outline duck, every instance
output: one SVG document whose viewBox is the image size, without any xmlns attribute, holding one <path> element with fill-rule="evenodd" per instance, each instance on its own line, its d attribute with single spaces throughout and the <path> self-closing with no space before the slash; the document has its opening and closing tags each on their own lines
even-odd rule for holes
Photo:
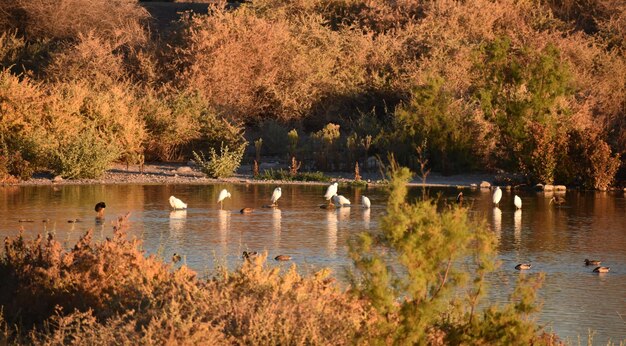
<svg viewBox="0 0 626 346">
<path fill-rule="evenodd" d="M 608 273 L 610 271 L 610 267 L 601 266 L 597 266 L 593 271 L 593 272 L 598 273 Z"/>
<path fill-rule="evenodd" d="M 255 209 L 248 207 L 246 207 L 240 210 L 241 215 L 242 214 L 252 213 L 254 210 Z"/>
<path fill-rule="evenodd" d="M 279 255 L 274 258 L 277 261 L 287 261 L 291 260 L 291 256 L 287 255 Z"/>
<path fill-rule="evenodd" d="M 526 270 L 531 269 L 532 265 L 533 264 L 527 263 L 521 263 L 515 266 L 516 271 L 517 270 Z"/>
<path fill-rule="evenodd" d="M 97 214 L 96 218 L 100 219 L 104 218 L 104 213 L 106 206 L 105 202 L 101 202 L 103 201 L 99 202 L 95 205 L 94 209 Z"/>
<path fill-rule="evenodd" d="M 602 263 L 601 262 L 600 260 L 593 260 L 585 259 L 584 261 L 586 266 L 593 265 L 598 266 Z"/>
<path fill-rule="evenodd" d="M 174 253 L 172 257 L 172 261 L 173 263 L 177 263 L 182 259 L 181 255 L 180 255 L 176 253 Z"/>
<path fill-rule="evenodd" d="M 255 251 L 243 251 L 242 256 L 243 259 L 251 259 L 257 256 L 259 254 Z"/>
<path fill-rule="evenodd" d="M 561 206 L 561 205 L 565 204 L 566 201 L 564 197 L 558 196 L 553 196 L 550 200 L 550 204 L 554 204 L 553 203 L 557 206 Z"/>
</svg>

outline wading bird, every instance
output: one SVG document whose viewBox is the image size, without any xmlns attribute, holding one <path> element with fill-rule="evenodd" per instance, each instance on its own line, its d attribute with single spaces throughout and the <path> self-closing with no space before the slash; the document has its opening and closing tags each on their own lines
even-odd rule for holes
<svg viewBox="0 0 626 346">
<path fill-rule="evenodd" d="M 495 191 L 493 194 L 493 202 L 497 207 L 502 197 L 502 190 L 499 188 L 501 187 L 496 187 Z"/>
<path fill-rule="evenodd" d="M 231 198 L 231 194 L 225 189 L 224 189 L 220 191 L 217 202 L 220 203 L 220 209 L 224 208 L 223 207 L 223 201 L 227 198 Z"/>
<path fill-rule="evenodd" d="M 106 206 L 105 202 L 100 202 L 96 204 L 94 209 L 97 214 L 95 218 L 100 219 L 104 218 L 104 214 Z"/>
<path fill-rule="evenodd" d="M 280 197 L 281 197 L 282 193 L 281 187 L 278 187 L 274 189 L 271 199 L 271 206 L 277 206 L 277 202 Z"/>
<path fill-rule="evenodd" d="M 351 204 L 350 200 L 341 195 L 337 195 L 333 196 L 333 202 L 338 206 L 348 206 Z"/>
<path fill-rule="evenodd" d="M 514 197 L 514 204 L 517 210 L 522 208 L 522 201 L 520 197 L 516 195 Z"/>
<path fill-rule="evenodd" d="M 515 269 L 520 270 L 527 270 L 531 268 L 533 266 L 529 263 L 521 263 L 517 265 L 516 264 Z"/>
<path fill-rule="evenodd" d="M 337 194 L 338 184 L 337 182 L 334 183 L 328 186 L 327 190 L 324 196 L 325 199 L 329 201 L 329 206 L 332 202 L 331 199 Z"/>
<path fill-rule="evenodd" d="M 170 204 L 172 208 L 176 210 L 185 209 L 187 208 L 187 204 L 182 201 L 179 199 L 173 196 L 170 196 L 169 201 Z"/>
<path fill-rule="evenodd" d="M 370 208 L 371 206 L 371 202 L 369 198 L 365 196 L 362 196 L 361 198 L 361 202 L 364 208 Z"/>
</svg>

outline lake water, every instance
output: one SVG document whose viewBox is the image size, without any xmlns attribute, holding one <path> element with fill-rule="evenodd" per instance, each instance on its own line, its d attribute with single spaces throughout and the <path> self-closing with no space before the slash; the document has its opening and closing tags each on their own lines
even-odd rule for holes
<svg viewBox="0 0 626 346">
<path fill-rule="evenodd" d="M 290 255 L 303 273 L 330 266 L 339 277 L 351 263 L 347 256 L 347 242 L 360 231 L 377 228 L 379 219 L 384 212 L 386 194 L 384 189 L 357 189 L 340 187 L 339 191 L 356 205 L 336 210 L 319 209 L 319 205 L 324 203 L 325 186 L 284 185 L 278 209 L 260 208 L 268 203 L 275 185 L 218 185 L 116 185 L 0 187 L 0 236 L 16 235 L 21 226 L 29 236 L 42 232 L 54 232 L 59 240 L 70 246 L 89 228 L 93 228 L 95 237 L 101 239 L 112 234 L 110 222 L 118 216 L 131 211 L 131 234 L 143 238 L 145 250 L 169 259 L 173 253 L 181 254 L 187 264 L 205 276 L 219 263 L 234 268 L 241 260 L 241 251 L 267 251 L 271 259 L 280 254 Z M 523 210 L 515 212 L 512 193 L 505 191 L 499 209 L 493 209 L 490 191 L 465 189 L 464 194 L 474 214 L 484 217 L 499 241 L 498 254 L 502 265 L 492 279 L 491 301 L 504 301 L 517 277 L 524 274 L 513 269 L 517 263 L 530 262 L 534 265 L 529 273 L 543 272 L 547 276 L 539 295 L 543 302 L 542 312 L 538 315 L 540 323 L 567 340 L 577 343 L 579 334 L 585 345 L 589 330 L 595 331 L 594 344 L 626 340 L 626 200 L 623 192 L 567 192 L 565 205 L 559 208 L 549 204 L 550 195 L 533 192 L 518 192 L 523 201 Z M 585 258 L 602 260 L 612 270 L 605 274 L 592 273 L 593 266 L 586 267 L 583 262 Z M 107 220 L 104 225 L 95 223 L 93 207 L 98 201 L 105 201 Z M 168 201 L 170 194 L 180 198 L 190 206 L 186 211 L 171 211 Z M 222 211 L 216 203 L 217 195 L 223 187 L 232 192 L 232 199 L 227 199 Z M 373 202 L 369 211 L 360 207 L 360 194 L 366 194 Z M 430 189 L 431 193 L 441 192 L 445 198 L 456 196 L 457 189 Z M 256 207 L 252 214 L 239 214 L 242 207 Z M 272 265 L 286 266 L 290 264 L 271 261 Z M 68 219 L 80 219 L 79 223 L 68 223 Z M 27 218 L 34 222 L 18 222 Z"/>
</svg>

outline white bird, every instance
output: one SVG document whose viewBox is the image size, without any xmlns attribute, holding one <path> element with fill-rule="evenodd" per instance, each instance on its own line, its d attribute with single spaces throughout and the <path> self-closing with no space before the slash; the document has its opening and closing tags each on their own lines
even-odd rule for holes
<svg viewBox="0 0 626 346">
<path fill-rule="evenodd" d="M 179 199 L 173 196 L 170 196 L 169 201 L 170 204 L 172 208 L 176 210 L 185 209 L 187 208 L 187 204 L 182 201 Z"/>
<path fill-rule="evenodd" d="M 277 204 L 278 199 L 280 198 L 282 194 L 281 187 L 278 187 L 274 189 L 271 199 L 271 202 L 273 206 L 276 206 Z"/>
<path fill-rule="evenodd" d="M 337 194 L 338 185 L 337 181 L 329 186 L 328 187 L 326 192 L 324 196 L 325 199 L 329 201 L 329 205 L 331 202 L 331 198 Z"/>
<path fill-rule="evenodd" d="M 514 197 L 514 205 L 515 205 L 517 209 L 521 209 L 522 207 L 522 201 L 520 197 L 516 195 Z"/>
<path fill-rule="evenodd" d="M 217 202 L 220 203 L 220 210 L 223 206 L 223 202 L 225 198 L 230 198 L 231 196 L 230 192 L 229 192 L 225 189 L 223 189 L 222 191 L 221 189 Z"/>
<path fill-rule="evenodd" d="M 369 198 L 365 196 L 362 196 L 361 198 L 361 202 L 364 208 L 369 208 L 371 207 L 371 203 Z"/>
<path fill-rule="evenodd" d="M 351 203 L 350 200 L 341 195 L 334 195 L 333 198 L 333 202 L 338 206 L 343 206 L 347 205 L 348 207 Z"/>
<path fill-rule="evenodd" d="M 497 206 L 500 201 L 502 197 L 502 190 L 498 187 L 496 187 L 496 189 L 493 195 L 493 203 Z"/>
</svg>

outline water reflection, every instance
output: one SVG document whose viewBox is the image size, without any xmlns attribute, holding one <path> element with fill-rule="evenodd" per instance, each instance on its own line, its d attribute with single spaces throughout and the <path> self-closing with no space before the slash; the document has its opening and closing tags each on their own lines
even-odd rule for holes
<svg viewBox="0 0 626 346">
<path fill-rule="evenodd" d="M 338 222 L 338 218 L 336 210 L 328 210 L 326 214 L 327 234 L 327 250 L 330 256 L 334 258 L 337 253 L 337 244 Z M 348 208 L 339 208 L 342 209 L 350 209 Z"/>
<path fill-rule="evenodd" d="M 187 210 L 175 210 L 170 212 L 169 216 L 169 220 L 170 232 L 175 235 L 180 235 L 184 229 L 187 215 Z"/>
<path fill-rule="evenodd" d="M 501 208 L 495 207 L 493 209 L 493 218 L 494 232 L 496 237 L 499 243 L 501 237 L 502 219 L 502 213 L 500 209 Z"/>
<path fill-rule="evenodd" d="M 521 209 L 517 209 L 514 213 L 514 240 L 515 248 L 519 250 L 521 243 L 522 220 L 522 211 Z"/>
<path fill-rule="evenodd" d="M 369 208 L 367 208 L 363 210 L 363 219 L 366 231 L 370 229 L 370 215 L 371 209 Z"/>
<path fill-rule="evenodd" d="M 280 245 L 281 233 L 282 213 L 280 209 L 276 207 L 272 209 L 272 226 L 274 237 L 274 245 L 277 249 Z"/>
<path fill-rule="evenodd" d="M 227 210 L 219 209 L 221 210 L 217 210 L 218 225 L 219 237 L 219 243 L 225 248 L 228 242 L 228 235 L 230 227 L 231 216 L 231 212 Z"/>
</svg>

